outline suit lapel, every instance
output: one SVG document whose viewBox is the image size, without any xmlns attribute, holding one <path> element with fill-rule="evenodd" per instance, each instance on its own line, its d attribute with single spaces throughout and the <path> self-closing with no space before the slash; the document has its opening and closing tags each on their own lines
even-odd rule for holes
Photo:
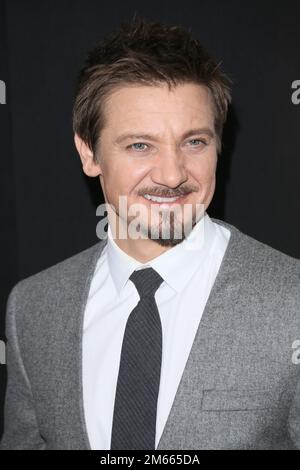
<svg viewBox="0 0 300 470">
<path fill-rule="evenodd" d="M 165 426 L 156 450 L 179 448 L 187 429 L 190 427 L 194 413 L 200 410 L 204 389 L 213 389 L 219 376 L 218 371 L 222 366 L 222 357 L 223 345 L 226 340 L 225 331 L 230 331 L 230 313 L 233 309 L 240 290 L 240 279 L 239 264 L 240 256 L 239 251 L 241 232 L 233 226 L 217 219 L 211 220 L 230 229 L 231 235 L 217 275 L 206 304 L 178 388 Z"/>
<path fill-rule="evenodd" d="M 68 449 L 91 450 L 84 414 L 83 399 L 82 366 L 82 354 L 83 334 L 84 314 L 91 282 L 97 262 L 106 243 L 106 238 L 80 254 L 81 258 L 72 264 L 71 271 L 64 277 L 64 290 L 61 294 L 60 304 L 59 308 L 61 325 L 57 325 L 57 343 L 62 349 L 57 349 L 56 354 L 60 369 L 61 384 L 57 389 L 56 429 L 58 433 L 57 440 L 62 443 L 63 447 Z"/>
</svg>

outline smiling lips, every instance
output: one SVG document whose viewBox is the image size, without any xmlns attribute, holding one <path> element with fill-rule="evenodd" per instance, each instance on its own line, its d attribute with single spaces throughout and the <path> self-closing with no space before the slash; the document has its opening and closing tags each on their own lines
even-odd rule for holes
<svg viewBox="0 0 300 470">
<path fill-rule="evenodd" d="M 175 203 L 180 203 L 184 200 L 187 195 L 188 194 L 172 197 L 163 197 L 146 194 L 142 197 L 147 200 L 155 204 L 164 205 L 171 205 Z"/>
</svg>

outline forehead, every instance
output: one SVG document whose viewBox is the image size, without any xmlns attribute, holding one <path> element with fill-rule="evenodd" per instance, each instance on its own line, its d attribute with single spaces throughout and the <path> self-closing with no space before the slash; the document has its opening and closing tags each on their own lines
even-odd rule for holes
<svg viewBox="0 0 300 470">
<path fill-rule="evenodd" d="M 213 105 L 210 91 L 204 86 L 192 83 L 186 83 L 180 84 L 170 90 L 166 84 L 159 86 L 124 86 L 112 92 L 109 96 L 104 106 L 105 124 L 106 128 L 118 130 L 137 126 L 140 128 L 144 126 L 157 129 L 160 128 L 171 127 L 175 130 L 188 126 L 200 125 L 213 126 L 214 115 L 213 110 Z"/>
</svg>

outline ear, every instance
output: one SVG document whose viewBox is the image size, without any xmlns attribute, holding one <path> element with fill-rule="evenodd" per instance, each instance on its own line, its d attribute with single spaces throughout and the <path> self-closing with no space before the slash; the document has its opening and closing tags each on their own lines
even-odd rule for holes
<svg viewBox="0 0 300 470">
<path fill-rule="evenodd" d="M 84 173 L 88 176 L 93 177 L 100 175 L 102 172 L 100 164 L 94 161 L 94 154 L 87 144 L 79 137 L 76 132 L 74 135 L 74 142 L 78 152 L 81 160 Z"/>
</svg>

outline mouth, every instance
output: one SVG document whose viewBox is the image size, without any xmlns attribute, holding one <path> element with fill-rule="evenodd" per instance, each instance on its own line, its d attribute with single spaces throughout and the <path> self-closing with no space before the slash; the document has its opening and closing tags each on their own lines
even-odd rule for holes
<svg viewBox="0 0 300 470">
<path fill-rule="evenodd" d="M 184 204 L 187 198 L 190 193 L 187 194 L 178 196 L 170 197 L 157 196 L 145 194 L 146 195 L 142 196 L 144 200 L 148 201 L 151 204 L 159 205 L 161 207 L 168 207 L 177 204 Z"/>
</svg>

